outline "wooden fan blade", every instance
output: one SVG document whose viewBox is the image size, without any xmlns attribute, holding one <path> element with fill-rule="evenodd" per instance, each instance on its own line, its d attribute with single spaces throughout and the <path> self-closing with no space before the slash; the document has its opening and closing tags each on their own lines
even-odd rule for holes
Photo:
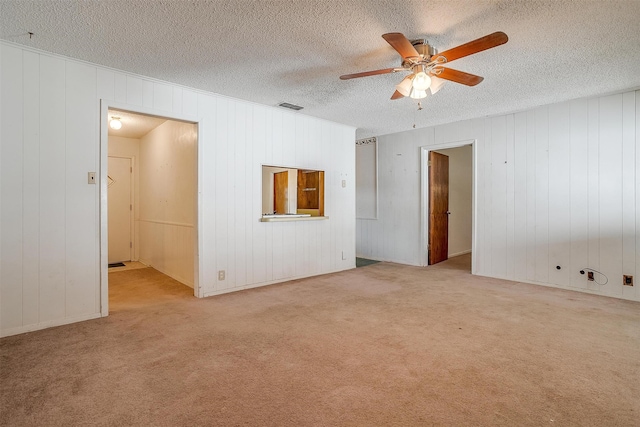
<svg viewBox="0 0 640 427">
<path fill-rule="evenodd" d="M 433 61 L 440 57 L 444 57 L 448 63 L 457 59 L 483 51 L 503 44 L 508 41 L 507 35 L 503 32 L 496 32 L 472 41 L 451 49 L 441 52 L 430 59 Z"/>
<path fill-rule="evenodd" d="M 386 69 L 382 69 L 376 70 L 357 73 L 344 75 L 340 76 L 341 81 L 342 80 L 346 80 L 356 78 L 369 76 L 376 75 L 392 73 L 396 71 L 396 69 L 394 68 L 388 68 Z"/>
<path fill-rule="evenodd" d="M 400 92 L 396 90 L 393 94 L 390 99 L 393 100 L 399 99 L 404 97 L 404 95 L 400 93 Z"/>
<path fill-rule="evenodd" d="M 464 72 L 449 68 L 437 67 L 431 74 L 437 77 L 451 81 L 469 86 L 474 86 L 482 82 L 484 78 L 479 76 Z"/>
<path fill-rule="evenodd" d="M 401 33 L 389 33 L 381 35 L 401 56 L 403 60 L 409 57 L 418 57 L 420 56 L 416 49 L 406 37 Z"/>
</svg>

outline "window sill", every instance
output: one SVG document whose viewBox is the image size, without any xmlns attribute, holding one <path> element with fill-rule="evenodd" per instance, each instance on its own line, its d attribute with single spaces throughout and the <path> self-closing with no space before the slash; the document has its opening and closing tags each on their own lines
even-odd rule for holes
<svg viewBox="0 0 640 427">
<path fill-rule="evenodd" d="M 292 215 L 267 215 L 260 218 L 260 222 L 278 222 L 301 221 L 312 221 L 329 219 L 329 216 L 318 216 L 302 215 L 294 214 Z"/>
</svg>

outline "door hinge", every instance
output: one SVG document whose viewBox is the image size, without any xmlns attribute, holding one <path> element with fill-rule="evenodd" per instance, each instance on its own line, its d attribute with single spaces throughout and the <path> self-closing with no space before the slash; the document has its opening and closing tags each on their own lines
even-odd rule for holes
<svg viewBox="0 0 640 427">
<path fill-rule="evenodd" d="M 428 166 L 431 167 L 432 165 L 432 161 L 429 160 L 428 162 Z"/>
<path fill-rule="evenodd" d="M 132 248 L 132 242 L 130 242 L 130 248 Z"/>
</svg>

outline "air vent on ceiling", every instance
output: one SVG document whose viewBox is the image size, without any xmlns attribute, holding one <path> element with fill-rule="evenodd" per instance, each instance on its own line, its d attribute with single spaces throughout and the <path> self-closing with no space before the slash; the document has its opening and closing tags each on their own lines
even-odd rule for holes
<svg viewBox="0 0 640 427">
<path fill-rule="evenodd" d="M 296 105 L 284 102 L 280 103 L 279 102 L 278 106 L 294 110 L 299 110 L 303 109 L 303 107 Z"/>
</svg>

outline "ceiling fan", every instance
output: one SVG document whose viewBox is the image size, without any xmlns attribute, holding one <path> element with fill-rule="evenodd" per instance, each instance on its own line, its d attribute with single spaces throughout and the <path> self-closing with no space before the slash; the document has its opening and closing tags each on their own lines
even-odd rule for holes
<svg viewBox="0 0 640 427">
<path fill-rule="evenodd" d="M 496 32 L 440 53 L 424 40 L 408 40 L 402 33 L 389 33 L 381 35 L 402 57 L 401 66 L 339 76 L 341 80 L 345 80 L 362 77 L 399 72 L 411 72 L 396 86 L 396 90 L 391 97 L 392 100 L 408 96 L 414 99 L 421 99 L 427 97 L 427 90 L 434 94 L 441 88 L 445 80 L 451 81 L 473 87 L 483 81 L 482 77 L 442 66 L 457 59 L 477 53 L 504 44 L 509 40 L 504 32 Z"/>
</svg>

